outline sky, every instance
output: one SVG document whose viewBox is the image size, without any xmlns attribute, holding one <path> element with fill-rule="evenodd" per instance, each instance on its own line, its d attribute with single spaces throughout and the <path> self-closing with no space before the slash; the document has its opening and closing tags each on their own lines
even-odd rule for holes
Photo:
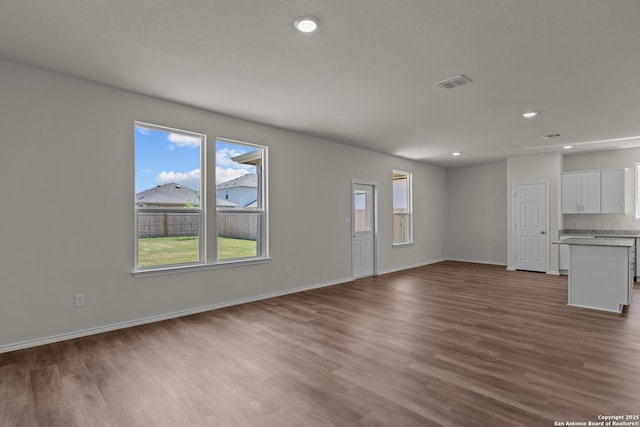
<svg viewBox="0 0 640 427">
<path fill-rule="evenodd" d="M 135 131 L 135 193 L 168 183 L 177 183 L 196 190 L 200 190 L 201 169 L 200 171 L 201 137 L 136 126 Z M 237 164 L 231 160 L 232 157 L 255 150 L 251 147 L 217 140 L 215 145 L 216 153 L 216 163 L 215 168 L 216 184 L 222 183 L 246 174 L 255 172 L 255 166 Z M 212 167 L 208 165 L 209 171 Z"/>
</svg>

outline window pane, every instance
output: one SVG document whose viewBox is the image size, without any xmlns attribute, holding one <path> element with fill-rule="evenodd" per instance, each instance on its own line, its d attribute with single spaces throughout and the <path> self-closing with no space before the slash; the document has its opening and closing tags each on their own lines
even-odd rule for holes
<svg viewBox="0 0 640 427">
<path fill-rule="evenodd" d="M 256 147 L 219 140 L 216 143 L 216 204 L 218 209 L 254 209 L 262 207 L 260 195 L 259 175 L 262 157 L 262 150 Z"/>
<path fill-rule="evenodd" d="M 394 214 L 393 219 L 393 243 L 395 244 L 407 242 L 411 241 L 410 228 L 410 216 L 406 214 Z"/>
<path fill-rule="evenodd" d="M 199 229 L 200 217 L 200 212 L 164 212 L 160 210 L 151 212 L 138 212 L 138 267 L 143 268 L 175 264 L 195 263 L 200 261 Z"/>
<path fill-rule="evenodd" d="M 394 213 L 408 213 L 408 200 L 407 183 L 408 181 L 406 177 L 400 178 L 394 178 L 393 183 L 393 209 Z"/>
<path fill-rule="evenodd" d="M 143 268 L 202 262 L 201 227 L 202 215 L 200 211 L 201 201 L 201 165 L 204 140 L 204 135 L 196 134 L 136 123 L 135 128 L 135 193 L 134 202 L 137 218 L 136 237 L 137 241 L 136 268 Z"/>
<path fill-rule="evenodd" d="M 255 257 L 259 255 L 258 237 L 260 236 L 260 229 L 262 213 L 240 213 L 219 211 L 217 217 L 218 243 L 218 259 L 225 260 L 239 258 Z"/>
<path fill-rule="evenodd" d="M 371 192 L 366 190 L 354 189 L 354 230 L 356 233 L 365 232 L 372 232 L 372 222 L 371 197 Z"/>
<path fill-rule="evenodd" d="M 144 127 L 136 125 L 135 130 L 135 175 L 136 207 L 153 208 L 191 208 L 200 206 L 201 172 L 201 145 L 203 140 L 202 136 Z"/>
</svg>

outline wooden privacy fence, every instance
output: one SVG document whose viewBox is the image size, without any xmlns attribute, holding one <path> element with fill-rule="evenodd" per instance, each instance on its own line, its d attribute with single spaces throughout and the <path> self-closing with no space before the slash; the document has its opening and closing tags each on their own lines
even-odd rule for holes
<svg viewBox="0 0 640 427">
<path fill-rule="evenodd" d="M 394 213 L 393 218 L 393 231 L 394 243 L 404 243 L 410 241 L 410 216 L 405 213 Z"/>
<path fill-rule="evenodd" d="M 217 220 L 218 234 L 220 237 L 224 237 L 251 240 L 256 240 L 258 232 L 259 214 L 247 214 L 225 213 L 223 214 L 219 214 Z"/>
<path fill-rule="evenodd" d="M 199 215 L 195 213 L 163 212 L 138 212 L 138 236 L 142 238 L 149 237 L 162 237 L 195 236 L 199 234 Z M 219 236 L 224 237 L 251 240 L 256 240 L 258 225 L 258 216 L 255 214 L 242 214 L 227 213 L 218 215 L 217 227 Z"/>
<path fill-rule="evenodd" d="M 138 237 L 164 237 L 187 236 L 195 236 L 199 234 L 199 215 L 194 213 L 174 213 L 152 212 L 140 212 L 138 215 Z"/>
</svg>

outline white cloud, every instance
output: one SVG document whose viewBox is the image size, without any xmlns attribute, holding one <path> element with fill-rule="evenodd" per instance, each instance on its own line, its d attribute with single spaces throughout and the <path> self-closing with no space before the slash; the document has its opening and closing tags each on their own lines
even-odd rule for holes
<svg viewBox="0 0 640 427">
<path fill-rule="evenodd" d="M 247 151 L 242 151 L 234 149 L 227 147 L 225 147 L 216 151 L 216 165 L 221 168 L 222 166 L 235 169 L 250 170 L 254 169 L 255 166 L 236 163 L 231 159 L 234 157 L 245 153 Z"/>
<path fill-rule="evenodd" d="M 140 134 L 145 135 L 149 135 L 151 133 L 149 129 L 137 126 L 136 127 L 136 131 Z"/>
<path fill-rule="evenodd" d="M 191 147 L 200 148 L 201 138 L 182 134 L 170 133 L 168 136 L 168 140 L 172 143 L 178 146 L 183 147 Z"/>
<path fill-rule="evenodd" d="M 216 184 L 220 184 L 234 179 L 247 174 L 247 171 L 241 169 L 216 167 Z"/>
<path fill-rule="evenodd" d="M 200 189 L 200 182 L 201 172 L 199 168 L 193 170 L 189 172 L 184 172 L 164 171 L 160 173 L 156 176 L 156 183 L 159 185 L 170 183 L 176 183 L 181 184 L 193 189 L 198 190 Z"/>
</svg>

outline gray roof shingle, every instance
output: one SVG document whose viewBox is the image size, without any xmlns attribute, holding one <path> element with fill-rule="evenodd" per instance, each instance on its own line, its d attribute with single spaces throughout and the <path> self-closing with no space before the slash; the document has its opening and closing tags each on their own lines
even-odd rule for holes
<svg viewBox="0 0 640 427">
<path fill-rule="evenodd" d="M 152 188 L 151 188 L 136 194 L 135 199 L 136 204 L 153 205 L 184 205 L 190 203 L 196 206 L 199 206 L 199 192 L 183 185 L 175 183 L 169 183 Z"/>
<path fill-rule="evenodd" d="M 216 186 L 217 190 L 234 188 L 238 187 L 242 187 L 257 188 L 257 174 L 253 173 L 250 173 L 234 179 L 223 183 L 221 183 Z"/>
</svg>

